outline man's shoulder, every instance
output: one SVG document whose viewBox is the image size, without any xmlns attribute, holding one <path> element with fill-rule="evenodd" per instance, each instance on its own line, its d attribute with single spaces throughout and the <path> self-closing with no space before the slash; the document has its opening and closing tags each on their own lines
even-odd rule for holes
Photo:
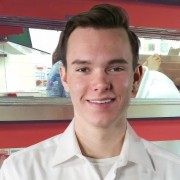
<svg viewBox="0 0 180 180">
<path fill-rule="evenodd" d="M 20 161 L 24 161 L 24 159 L 29 160 L 27 159 L 31 160 L 35 158 L 33 157 L 40 156 L 40 157 L 47 156 L 51 156 L 52 152 L 55 152 L 57 148 L 59 141 L 61 137 L 61 134 L 54 136 L 38 143 L 23 149 L 9 156 L 7 160 L 5 161 L 15 161 L 13 162 Z"/>
<path fill-rule="evenodd" d="M 179 167 L 180 169 L 180 156 L 177 155 L 171 152 L 166 149 L 159 146 L 158 145 L 151 142 L 147 141 L 143 139 L 142 140 L 143 144 L 144 144 L 147 151 L 150 157 L 155 164 L 159 164 L 163 166 L 168 165 L 175 165 Z"/>
</svg>

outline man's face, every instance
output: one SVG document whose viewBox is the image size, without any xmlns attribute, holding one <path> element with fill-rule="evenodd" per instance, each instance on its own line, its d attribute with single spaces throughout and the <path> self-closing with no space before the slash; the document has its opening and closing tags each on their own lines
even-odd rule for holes
<svg viewBox="0 0 180 180">
<path fill-rule="evenodd" d="M 134 74 L 132 63 L 132 53 L 128 37 L 126 32 L 123 28 L 101 29 L 96 29 L 90 27 L 86 28 L 76 28 L 69 37 L 67 48 L 67 69 L 61 68 L 61 76 L 64 87 L 70 94 L 74 108 L 74 116 L 76 123 L 87 123 L 94 126 L 106 128 L 112 125 L 116 126 L 122 121 L 126 121 L 126 113 L 134 81 Z"/>
</svg>

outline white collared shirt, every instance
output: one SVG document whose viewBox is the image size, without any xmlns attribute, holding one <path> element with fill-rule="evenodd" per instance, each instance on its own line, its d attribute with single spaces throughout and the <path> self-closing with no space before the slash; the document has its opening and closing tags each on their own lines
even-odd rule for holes
<svg viewBox="0 0 180 180">
<path fill-rule="evenodd" d="M 75 135 L 73 121 L 63 134 L 53 137 L 42 142 L 20 151 L 10 156 L 3 164 L 0 175 L 0 180 L 101 180 L 94 168 L 85 156 L 83 156 L 80 149 Z M 121 152 L 117 160 L 107 174 L 104 180 L 180 180 L 180 158 L 156 146 L 149 142 L 139 138 L 128 124 L 124 142 Z"/>
</svg>

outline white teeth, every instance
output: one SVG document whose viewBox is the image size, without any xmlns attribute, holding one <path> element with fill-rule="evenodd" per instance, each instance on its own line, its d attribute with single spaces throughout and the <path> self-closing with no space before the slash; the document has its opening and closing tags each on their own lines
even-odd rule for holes
<svg viewBox="0 0 180 180">
<path fill-rule="evenodd" d="M 89 102 L 96 103 L 100 103 L 98 104 L 107 103 L 111 101 L 111 100 L 112 99 L 109 99 L 105 100 L 92 100 Z"/>
</svg>

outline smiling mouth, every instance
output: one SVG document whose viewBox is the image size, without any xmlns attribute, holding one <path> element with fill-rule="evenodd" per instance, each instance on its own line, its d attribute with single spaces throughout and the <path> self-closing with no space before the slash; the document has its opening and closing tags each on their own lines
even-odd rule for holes
<svg viewBox="0 0 180 180">
<path fill-rule="evenodd" d="M 103 104 L 109 103 L 115 100 L 113 99 L 105 99 L 101 100 L 88 100 L 90 103 Z"/>
</svg>

